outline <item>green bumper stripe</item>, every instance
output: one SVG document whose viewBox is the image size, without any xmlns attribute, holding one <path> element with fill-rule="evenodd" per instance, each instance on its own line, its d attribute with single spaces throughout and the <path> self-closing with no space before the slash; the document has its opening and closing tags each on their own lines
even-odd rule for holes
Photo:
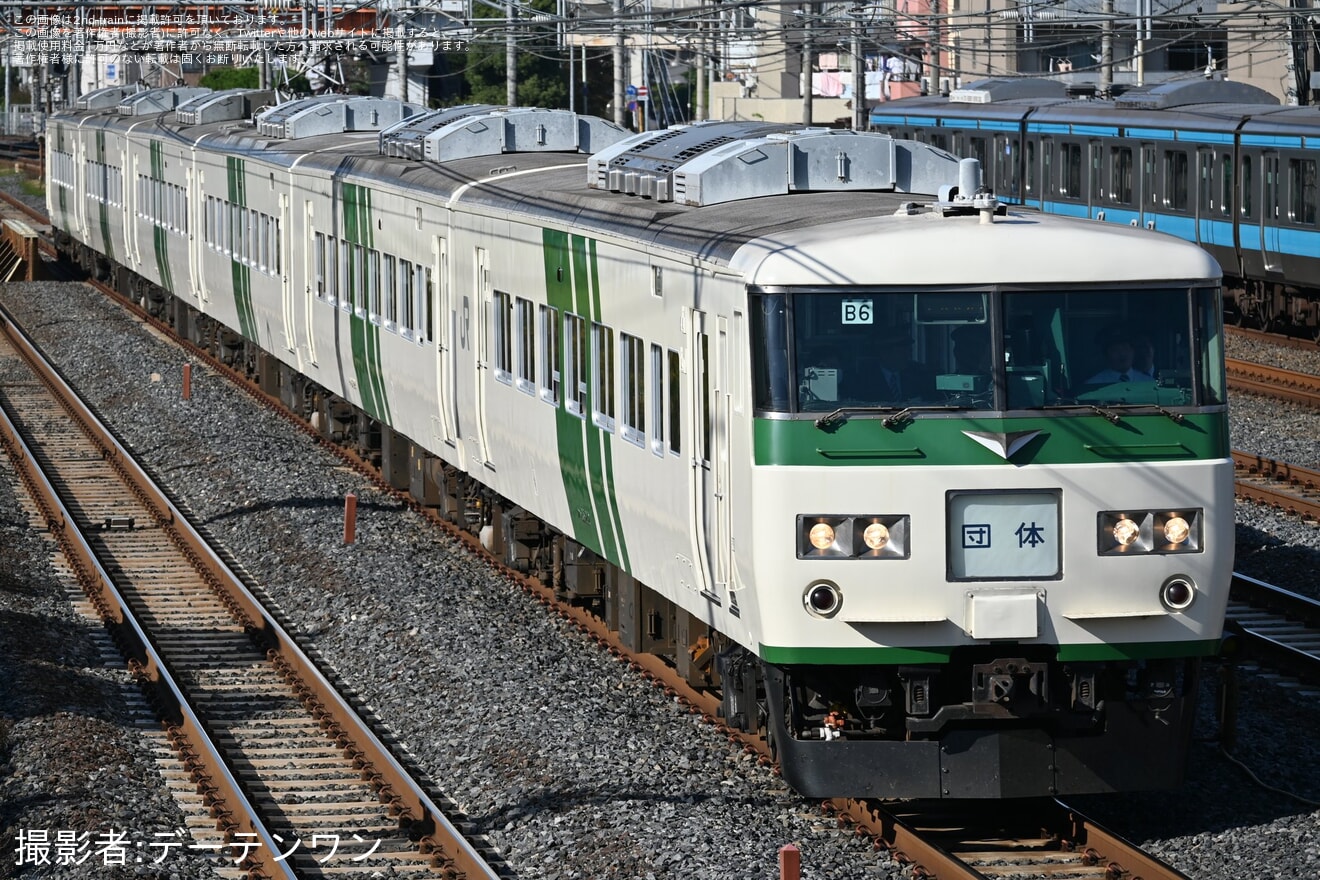
<svg viewBox="0 0 1320 880">
<path fill-rule="evenodd" d="M 986 465 L 1015 466 L 1134 461 L 1183 461 L 1223 459 L 1230 455 L 1225 412 L 1190 413 L 1180 425 L 1162 414 L 1124 414 L 1116 426 L 1101 417 L 966 418 L 923 417 L 919 414 L 899 429 L 884 427 L 879 418 L 853 416 L 830 432 L 816 427 L 814 419 L 756 419 L 754 423 L 754 463 L 766 466 L 809 466 L 908 465 L 937 467 Z M 1008 460 L 965 435 L 964 431 L 1007 435 L 1038 430 L 1039 434 Z"/>
<path fill-rule="evenodd" d="M 937 646 L 922 648 L 840 648 L 778 647 L 761 644 L 759 654 L 766 662 L 783 665 L 885 665 L 949 663 L 954 648 Z M 1059 662 L 1094 662 L 1212 656 L 1219 651 L 1219 640 L 1201 640 L 1159 643 L 1069 644 L 1058 646 L 1056 658 Z M 1004 650 L 1013 650 L 1009 645 Z"/>
</svg>

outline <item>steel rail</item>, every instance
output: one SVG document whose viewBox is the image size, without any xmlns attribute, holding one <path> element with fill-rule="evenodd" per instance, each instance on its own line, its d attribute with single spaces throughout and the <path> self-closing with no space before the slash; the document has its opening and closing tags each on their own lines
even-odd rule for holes
<svg viewBox="0 0 1320 880">
<path fill-rule="evenodd" d="M 138 464 L 102 422 L 82 402 L 52 366 L 46 371 L 60 396 L 78 418 L 101 435 L 97 441 L 104 457 L 145 491 L 138 497 L 160 523 L 179 526 L 179 539 L 200 570 L 210 573 L 212 582 L 225 590 L 231 610 L 250 632 L 260 632 L 269 658 L 294 684 L 295 689 L 329 735 L 345 749 L 345 756 L 361 766 L 364 779 L 373 782 L 401 825 L 411 825 L 421 853 L 435 855 L 465 877 L 495 880 L 501 876 L 477 851 L 333 687 L 278 621 L 269 614 L 219 555 L 194 530 L 184 515 Z M 0 325 L 25 359 L 38 364 L 44 361 L 36 347 L 21 331 L 6 311 L 0 307 Z M 73 528 L 73 518 L 61 502 L 59 519 L 52 518 L 52 530 Z M 103 584 L 109 577 L 94 557 L 87 556 Z M 25 445 L 20 452 L 29 466 L 36 466 Z M 279 852 L 272 840 L 262 838 L 271 853 Z"/>
<path fill-rule="evenodd" d="M 80 584 L 106 621 L 113 621 L 122 645 L 134 654 L 134 674 L 159 689 L 161 701 L 179 713 L 180 721 L 171 725 L 171 739 L 186 743 L 190 761 L 196 763 L 211 792 L 210 806 L 216 813 L 217 828 L 224 831 L 229 841 L 243 834 L 261 842 L 265 852 L 279 853 L 274 836 L 264 824 L 208 731 L 193 709 L 154 642 L 95 555 L 92 547 L 13 421 L 6 401 L 0 400 L 4 444 L 32 498 L 46 517 L 48 528 L 66 554 Z M 239 866 L 248 871 L 250 878 L 284 878 L 292 880 L 296 877 L 289 862 L 270 861 L 257 855 L 263 848 L 249 851 Z M 26 359 L 32 350 L 31 343 L 12 322 L 8 314 L 0 308 L 0 320 L 5 336 Z M 75 399 L 66 383 L 59 391 L 65 400 Z"/>
</svg>

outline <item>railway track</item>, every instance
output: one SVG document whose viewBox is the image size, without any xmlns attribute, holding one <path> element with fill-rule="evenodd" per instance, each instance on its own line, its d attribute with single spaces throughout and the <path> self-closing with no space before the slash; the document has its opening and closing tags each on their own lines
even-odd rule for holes
<svg viewBox="0 0 1320 880">
<path fill-rule="evenodd" d="M 1249 453 L 1234 451 L 1232 455 L 1237 476 L 1235 492 L 1237 496 L 1265 505 L 1312 522 L 1320 522 L 1320 472 L 1298 466 L 1276 461 Z"/>
<path fill-rule="evenodd" d="M 1320 683 L 1320 602 L 1246 576 L 1235 574 L 1232 583 L 1226 628 L 1244 640 L 1246 652 L 1275 668 L 1313 683 Z"/>
<path fill-rule="evenodd" d="M 152 697 L 174 745 L 216 820 L 212 846 L 221 875 L 255 878 L 317 877 L 385 871 L 397 876 L 497 878 L 497 857 L 470 844 L 408 771 L 218 555 L 192 529 L 181 510 L 142 471 L 5 314 L 0 311 L 0 364 L 4 446 L 81 584 Z"/>
<path fill-rule="evenodd" d="M 1262 364 L 1228 358 L 1226 364 L 1229 388 L 1275 399 L 1293 402 L 1312 408 L 1320 408 L 1320 376 L 1286 370 Z"/>
</svg>

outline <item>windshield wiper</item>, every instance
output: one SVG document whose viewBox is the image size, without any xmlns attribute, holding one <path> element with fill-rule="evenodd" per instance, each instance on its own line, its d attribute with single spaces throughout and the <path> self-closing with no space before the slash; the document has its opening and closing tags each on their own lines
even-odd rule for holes
<svg viewBox="0 0 1320 880">
<path fill-rule="evenodd" d="M 1134 403 L 1130 404 L 1109 404 L 1105 406 L 1088 403 L 1077 403 L 1068 405 L 1050 406 L 1046 409 L 1056 410 L 1061 409 L 1086 409 L 1102 416 L 1112 423 L 1117 425 L 1121 420 L 1121 415 L 1110 407 L 1119 407 L 1123 410 L 1129 412 L 1141 409 L 1151 409 L 1167 417 L 1176 423 L 1181 424 L 1185 419 L 1184 414 L 1171 411 L 1157 404 Z"/>
<path fill-rule="evenodd" d="M 967 407 L 940 405 L 916 405 L 900 409 L 890 406 L 849 406 L 841 407 L 815 420 L 816 427 L 827 430 L 843 423 L 849 414 L 889 413 L 881 422 L 882 426 L 889 427 L 910 420 L 914 412 L 963 410 Z"/>
</svg>

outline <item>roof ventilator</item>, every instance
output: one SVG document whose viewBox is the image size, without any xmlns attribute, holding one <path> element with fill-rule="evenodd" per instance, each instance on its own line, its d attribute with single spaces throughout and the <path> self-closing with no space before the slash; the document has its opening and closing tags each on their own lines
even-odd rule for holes
<svg viewBox="0 0 1320 880">
<path fill-rule="evenodd" d="M 629 135 L 626 130 L 607 121 L 565 110 L 530 108 L 501 108 L 473 105 L 441 110 L 382 132 L 381 151 L 387 155 L 443 162 L 472 157 L 535 152 L 591 152 L 609 147 Z"/>
<path fill-rule="evenodd" d="M 212 89 L 200 87 L 173 87 L 144 90 L 127 96 L 117 106 L 117 113 L 122 116 L 145 116 L 174 110 L 178 105 L 198 96 L 212 93 Z"/>
<path fill-rule="evenodd" d="M 86 93 L 75 100 L 74 110 L 101 110 L 117 108 L 122 101 L 142 90 L 139 86 L 109 86 Z"/>
<path fill-rule="evenodd" d="M 257 132 L 263 136 L 291 140 L 330 134 L 364 131 L 377 131 L 394 125 L 402 119 L 424 112 L 422 105 L 395 100 L 365 96 L 324 95 L 301 99 L 284 103 L 260 113 L 256 118 Z"/>
<path fill-rule="evenodd" d="M 588 163 L 588 186 L 689 206 L 707 206 L 736 200 L 796 192 L 821 191 L 895 191 L 936 195 L 941 184 L 953 175 L 958 159 L 940 149 L 912 141 L 896 140 L 884 134 L 754 123 L 711 122 L 634 135 L 592 156 Z"/>
<path fill-rule="evenodd" d="M 276 95 L 272 90 L 249 89 L 230 89 L 197 96 L 178 105 L 175 111 L 176 120 L 181 124 L 194 125 L 248 119 L 263 106 L 273 104 Z"/>
<path fill-rule="evenodd" d="M 1258 104 L 1279 105 L 1279 99 L 1260 88 L 1241 82 L 1217 79 L 1209 80 L 1200 78 L 1193 80 L 1180 80 L 1160 83 L 1150 87 L 1132 90 L 1115 99 L 1115 107 L 1126 109 L 1167 109 L 1196 104 L 1215 103 Z"/>
</svg>

